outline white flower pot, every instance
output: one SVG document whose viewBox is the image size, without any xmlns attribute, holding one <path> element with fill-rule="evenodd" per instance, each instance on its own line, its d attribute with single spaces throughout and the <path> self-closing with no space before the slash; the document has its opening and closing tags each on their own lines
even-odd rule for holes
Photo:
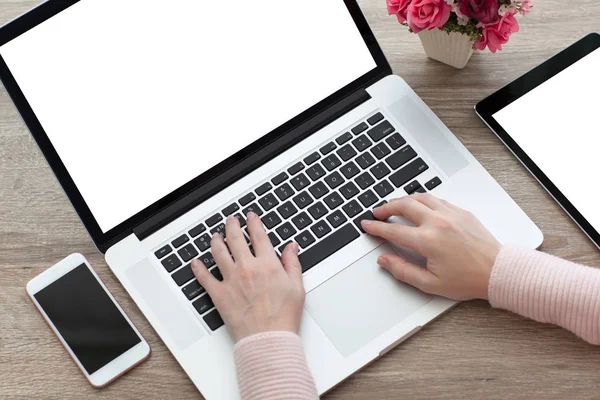
<svg viewBox="0 0 600 400">
<path fill-rule="evenodd" d="M 420 32 L 419 36 L 427 56 L 430 58 L 459 69 L 464 68 L 473 54 L 473 46 L 474 42 L 468 35 L 456 32 L 448 33 L 437 28 L 432 30 L 425 30 Z"/>
</svg>

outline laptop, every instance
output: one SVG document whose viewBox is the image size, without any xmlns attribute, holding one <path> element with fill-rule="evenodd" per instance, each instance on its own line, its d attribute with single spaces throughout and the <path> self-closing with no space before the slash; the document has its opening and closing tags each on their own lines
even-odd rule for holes
<svg viewBox="0 0 600 400">
<path fill-rule="evenodd" d="M 193 277 L 189 262 L 199 257 L 217 278 L 222 278 L 210 252 L 209 239 L 214 232 L 223 232 L 225 216 L 234 215 L 244 224 L 247 212 L 260 214 L 278 253 L 292 240 L 299 244 L 307 297 L 300 335 L 320 395 L 415 333 L 456 304 L 452 301 L 425 294 L 396 281 L 375 264 L 379 254 L 395 252 L 415 262 L 424 262 L 417 254 L 362 233 L 359 224 L 380 203 L 417 192 L 429 192 L 473 212 L 500 241 L 536 248 L 543 242 L 542 233 L 416 94 L 392 71 L 355 0 L 307 0 L 291 3 L 272 0 L 251 3 L 183 0 L 164 2 L 141 0 L 48 1 L 0 29 L 0 77 L 99 250 L 104 253 L 107 263 L 201 393 L 208 399 L 238 399 L 232 341 L 216 308 Z"/>
</svg>

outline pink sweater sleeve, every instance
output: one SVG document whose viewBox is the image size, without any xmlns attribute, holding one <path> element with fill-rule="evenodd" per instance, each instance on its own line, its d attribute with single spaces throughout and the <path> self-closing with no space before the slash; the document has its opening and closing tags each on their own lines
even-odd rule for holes
<svg viewBox="0 0 600 400">
<path fill-rule="evenodd" d="M 234 349 L 234 355 L 241 398 L 245 400 L 273 400 L 277 399 L 304 400 L 314 400 L 319 398 L 316 387 L 306 361 L 301 338 L 292 332 L 267 332 L 248 337 L 237 343 Z"/>
<path fill-rule="evenodd" d="M 514 246 L 506 246 L 500 251 L 492 271 L 489 286 L 489 300 L 493 307 L 506 309 L 539 322 L 556 324 L 571 331 L 588 342 L 596 345 L 600 344 L 600 270 L 573 263 L 539 252 Z"/>
</svg>

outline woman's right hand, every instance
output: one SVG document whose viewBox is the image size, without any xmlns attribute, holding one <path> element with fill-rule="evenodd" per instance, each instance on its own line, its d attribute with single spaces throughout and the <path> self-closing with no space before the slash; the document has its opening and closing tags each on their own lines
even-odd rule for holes
<svg viewBox="0 0 600 400">
<path fill-rule="evenodd" d="M 487 299 L 489 281 L 493 265 L 502 246 L 473 214 L 429 194 L 418 193 L 410 196 L 394 200 L 374 210 L 373 214 L 379 221 L 363 221 L 363 229 L 369 234 L 383 238 L 402 246 L 412 249 L 427 258 L 427 268 L 422 268 L 408 262 L 395 254 L 381 255 L 377 262 L 397 279 L 416 287 L 425 292 L 457 300 Z M 416 225 L 415 227 L 387 222 L 382 222 L 395 215 L 403 217 Z"/>
</svg>

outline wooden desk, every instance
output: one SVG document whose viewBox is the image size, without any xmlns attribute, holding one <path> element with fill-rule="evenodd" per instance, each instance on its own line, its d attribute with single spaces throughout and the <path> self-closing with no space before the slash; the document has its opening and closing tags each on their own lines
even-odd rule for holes
<svg viewBox="0 0 600 400">
<path fill-rule="evenodd" d="M 91 241 L 5 91 L 0 89 L 0 398 L 119 398 L 194 399 L 200 397 L 195 388 L 112 274 Z M 590 346 L 566 331 L 528 321 L 504 311 L 492 310 L 486 302 L 479 301 L 462 304 L 411 339 L 342 384 L 328 395 L 327 399 L 462 399 L 600 398 L 600 348 Z M 459 71 L 425 58 L 419 39 L 386 14 L 384 0 L 360 0 L 361 4 L 396 74 L 403 77 L 473 153 L 543 231 L 546 238 L 543 250 L 574 261 L 600 266 L 600 253 L 473 113 L 473 104 L 590 32 L 600 30 L 600 3 L 596 0 L 540 0 L 532 15 L 520 19 L 521 32 L 513 36 L 503 52 L 475 54 L 467 68 Z M 97 391 L 90 387 L 33 307 L 24 290 L 27 281 L 71 252 L 83 252 L 154 349 L 151 359 L 105 390 Z M 0 0 L 0 23 L 6 22 L 39 3 L 39 0 Z"/>
</svg>

